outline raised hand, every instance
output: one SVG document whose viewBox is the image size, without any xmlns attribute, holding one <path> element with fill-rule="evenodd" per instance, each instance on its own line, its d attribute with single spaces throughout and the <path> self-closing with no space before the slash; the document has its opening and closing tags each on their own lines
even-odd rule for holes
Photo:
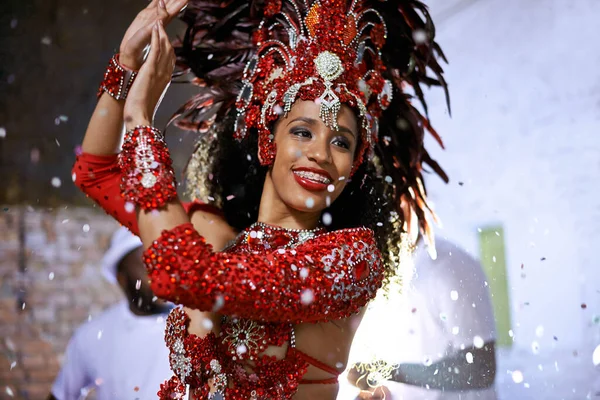
<svg viewBox="0 0 600 400">
<path fill-rule="evenodd" d="M 171 81 L 176 59 L 174 51 L 167 34 L 165 32 L 163 23 L 160 19 L 153 27 L 151 31 L 151 36 L 150 49 L 147 60 L 143 64 L 129 92 L 124 108 L 124 119 L 127 129 L 131 129 L 138 125 L 151 125 L 152 123 L 155 111 Z"/>
<path fill-rule="evenodd" d="M 139 70 L 143 63 L 144 57 L 144 50 L 150 44 L 153 26 L 160 20 L 165 27 L 187 4 L 189 0 L 152 0 L 147 7 L 140 11 L 127 30 L 120 45 L 120 61 L 123 66 L 133 70 Z"/>
</svg>

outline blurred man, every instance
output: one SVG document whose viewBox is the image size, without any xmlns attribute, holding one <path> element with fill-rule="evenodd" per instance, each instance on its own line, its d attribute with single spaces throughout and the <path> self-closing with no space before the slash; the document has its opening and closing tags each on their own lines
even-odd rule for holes
<svg viewBox="0 0 600 400">
<path fill-rule="evenodd" d="M 139 400 L 156 399 L 160 384 L 171 376 L 168 350 L 164 342 L 165 321 L 169 308 L 164 302 L 156 299 L 151 290 L 142 260 L 142 245 L 139 239 L 124 228 L 120 228 L 113 236 L 110 247 L 102 261 L 103 273 L 110 282 L 119 284 L 125 296 L 124 300 L 78 328 L 68 344 L 62 368 L 53 386 L 49 400 L 74 400 L 84 397 L 89 390 L 95 389 L 97 400 Z"/>
<path fill-rule="evenodd" d="M 415 274 L 401 308 L 395 316 L 388 309 L 387 318 L 394 319 L 398 317 L 397 354 L 394 361 L 399 366 L 393 370 L 391 382 L 384 382 L 387 387 L 376 391 L 370 388 L 363 373 L 353 367 L 348 374 L 348 380 L 362 389 L 367 389 L 358 396 L 362 399 L 426 400 L 496 400 L 494 382 L 496 370 L 495 345 L 495 328 L 493 312 L 485 276 L 480 264 L 466 252 L 448 241 L 438 239 L 436 245 L 438 257 L 434 261 L 421 245 L 414 255 Z"/>
</svg>

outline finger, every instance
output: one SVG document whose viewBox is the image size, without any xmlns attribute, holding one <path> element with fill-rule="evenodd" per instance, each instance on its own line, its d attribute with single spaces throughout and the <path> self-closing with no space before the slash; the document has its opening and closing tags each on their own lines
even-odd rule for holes
<svg viewBox="0 0 600 400">
<path fill-rule="evenodd" d="M 160 58 L 160 42 L 158 28 L 158 23 L 156 23 L 153 28 L 152 32 L 151 45 L 150 50 L 147 61 L 149 64 L 153 66 L 157 64 Z"/>
<path fill-rule="evenodd" d="M 158 20 L 165 20 L 169 18 L 169 14 L 166 7 L 165 0 L 158 0 L 157 12 L 157 16 Z"/>
<path fill-rule="evenodd" d="M 170 42 L 170 40 L 165 30 L 162 22 L 160 22 L 158 30 L 161 43 L 161 60 L 165 65 L 165 67 L 172 68 L 174 63 L 174 53 L 173 48 Z"/>
<path fill-rule="evenodd" d="M 180 13 L 187 7 L 188 1 L 189 0 L 169 0 L 168 4 L 167 5 L 167 10 L 171 18 L 178 15 Z"/>
</svg>

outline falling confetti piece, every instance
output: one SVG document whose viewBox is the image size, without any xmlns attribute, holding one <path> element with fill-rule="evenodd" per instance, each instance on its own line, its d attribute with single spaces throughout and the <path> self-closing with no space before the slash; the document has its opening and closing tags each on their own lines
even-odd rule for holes
<svg viewBox="0 0 600 400">
<path fill-rule="evenodd" d="M 327 226 L 331 225 L 332 221 L 332 216 L 330 213 L 326 212 L 324 214 L 323 212 L 322 220 L 324 225 Z"/>
<path fill-rule="evenodd" d="M 327 191 L 331 193 L 335 190 L 335 186 L 333 184 L 329 184 L 327 187 Z"/>
<path fill-rule="evenodd" d="M 483 338 L 479 336 L 475 336 L 473 339 L 473 343 L 475 347 L 479 349 L 483 348 L 484 344 L 484 342 Z"/>
<path fill-rule="evenodd" d="M 204 318 L 202 322 L 203 327 L 207 330 L 211 330 L 213 327 L 213 321 L 209 318 Z"/>
<path fill-rule="evenodd" d="M 423 361 L 423 365 L 427 366 L 431 366 L 433 362 L 432 359 L 428 356 L 426 356 Z"/>
<path fill-rule="evenodd" d="M 464 184 L 464 182 L 458 182 L 459 186 L 463 186 Z"/>
<path fill-rule="evenodd" d="M 134 389 L 135 392 L 138 392 L 140 390 L 139 386 L 135 386 Z"/>
<path fill-rule="evenodd" d="M 55 143 L 56 143 L 59 148 L 60 146 L 60 141 L 59 143 L 58 139 L 55 138 Z"/>
<path fill-rule="evenodd" d="M 457 326 L 454 326 L 452 329 L 452 334 L 454 335 L 458 335 L 460 330 L 461 329 Z"/>
<path fill-rule="evenodd" d="M 5 138 L 7 133 L 6 129 L 4 127 L 0 127 L 0 138 Z"/>
<path fill-rule="evenodd" d="M 439 317 L 441 321 L 445 321 L 444 322 L 447 320 L 447 315 L 444 313 L 440 313 Z"/>
<path fill-rule="evenodd" d="M 65 224 L 69 222 L 69 219 L 64 219 L 63 221 L 62 219 L 62 224 Z"/>
<path fill-rule="evenodd" d="M 18 24 L 18 20 L 15 18 L 13 18 L 10 23 L 10 25 L 11 29 L 15 29 L 16 28 Z"/>
<path fill-rule="evenodd" d="M 531 347 L 533 354 L 539 354 L 540 346 L 538 342 L 534 341 L 533 343 L 532 341 Z"/>
<path fill-rule="evenodd" d="M 50 45 L 52 44 L 52 40 L 49 36 L 45 36 L 41 38 L 41 43 L 45 45 Z"/>
<path fill-rule="evenodd" d="M 455 301 L 458 300 L 458 292 L 456 290 L 452 290 L 450 293 L 450 296 L 451 300 Z"/>
<path fill-rule="evenodd" d="M 300 271 L 300 277 L 303 279 L 307 278 L 309 273 L 309 272 L 307 268 L 302 268 Z"/>
<path fill-rule="evenodd" d="M 423 44 L 427 42 L 428 35 L 427 34 L 424 29 L 418 29 L 413 32 L 413 38 L 415 42 L 416 45 Z"/>
<path fill-rule="evenodd" d="M 218 295 L 215 299 L 214 305 L 212 311 L 215 312 L 221 309 L 223 306 L 225 302 L 225 301 L 222 295 Z"/>
<path fill-rule="evenodd" d="M 89 224 L 84 224 L 82 228 L 83 232 L 87 232 L 86 233 L 90 231 L 90 227 Z"/>
<path fill-rule="evenodd" d="M 16 367 L 17 363 L 16 361 L 13 361 L 10 366 L 10 370 L 11 370 Z"/>
<path fill-rule="evenodd" d="M 541 325 L 540 325 L 536 327 L 536 336 L 538 337 L 542 337 L 544 333 L 544 327 Z"/>
<path fill-rule="evenodd" d="M 306 199 L 305 204 L 307 208 L 313 208 L 315 203 L 314 199 L 311 197 L 310 197 Z"/>
<path fill-rule="evenodd" d="M 521 371 L 517 370 L 515 371 L 513 371 L 511 375 L 512 378 L 515 383 L 522 383 L 523 381 L 523 375 Z"/>
<path fill-rule="evenodd" d="M 54 272 L 50 272 L 48 278 L 49 280 L 53 280 L 55 275 Z"/>
<path fill-rule="evenodd" d="M 585 309 L 584 310 L 587 308 L 587 304 L 583 303 L 581 305 L 581 309 Z"/>
<path fill-rule="evenodd" d="M 227 201 L 230 201 L 235 198 L 235 195 L 228 195 L 226 198 Z"/>
<path fill-rule="evenodd" d="M 51 183 L 53 187 L 57 188 L 61 186 L 61 182 L 60 178 L 56 177 L 54 177 L 53 179 L 52 177 Z"/>
<path fill-rule="evenodd" d="M 99 330 L 97 335 L 97 339 L 100 340 L 102 337 L 102 330 Z"/>
<path fill-rule="evenodd" d="M 544 261 L 546 260 L 546 257 L 543 257 L 539 260 Z"/>
<path fill-rule="evenodd" d="M 14 397 L 14 394 L 12 390 L 9 386 L 6 386 L 6 392 L 10 397 Z"/>
<path fill-rule="evenodd" d="M 472 364 L 473 362 L 473 354 L 471 352 L 467 352 L 465 356 L 466 358 L 467 363 Z"/>
<path fill-rule="evenodd" d="M 311 304 L 314 300 L 314 294 L 312 290 L 310 289 L 306 289 L 302 292 L 301 297 L 301 303 L 305 305 L 307 305 Z"/>
<path fill-rule="evenodd" d="M 125 211 L 128 213 L 133 213 L 135 210 L 135 205 L 131 202 L 126 202 L 124 206 Z"/>
<path fill-rule="evenodd" d="M 137 281 L 136 279 L 136 284 L 135 286 L 136 290 L 140 290 L 141 286 L 141 281 L 139 278 Z"/>
<path fill-rule="evenodd" d="M 595 349 L 592 355 L 592 361 L 594 365 L 595 366 L 596 366 L 600 365 L 600 345 L 598 345 Z"/>
</svg>

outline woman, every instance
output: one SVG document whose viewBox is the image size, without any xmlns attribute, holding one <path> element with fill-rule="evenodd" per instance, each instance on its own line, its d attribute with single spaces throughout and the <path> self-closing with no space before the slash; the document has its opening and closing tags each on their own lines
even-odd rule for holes
<svg viewBox="0 0 600 400">
<path fill-rule="evenodd" d="M 419 83 L 446 85 L 434 56 L 433 28 L 423 4 L 409 0 L 398 3 L 331 0 L 305 2 L 270 0 L 259 5 L 240 0 L 225 2 L 200 1 L 189 4 L 183 18 L 191 26 L 177 52 L 182 72 L 192 72 L 201 92 L 181 109 L 179 125 L 206 133 L 187 170 L 192 192 L 206 187 L 215 203 L 222 205 L 222 213 L 199 201 L 184 205 L 178 200 L 170 156 L 160 131 L 152 127 L 153 114 L 172 76 L 176 58 L 163 26 L 186 5 L 184 0 L 157 0 L 140 13 L 125 35 L 119 55 L 112 59 L 101 87 L 99 100 L 73 171 L 75 182 L 113 216 L 140 236 L 147 249 L 144 256 L 155 294 L 188 308 L 175 310 L 169 318 L 166 339 L 171 351 L 171 364 L 176 376 L 164 385 L 158 395 L 166 400 L 189 392 L 197 399 L 219 394 L 228 399 L 335 399 L 338 375 L 345 367 L 350 346 L 365 305 L 386 280 L 392 278 L 400 233 L 415 223 L 428 232 L 424 189 L 421 182 L 421 166 L 424 161 L 445 177 L 423 148 L 423 127 L 434 133 L 400 88 L 408 82 L 422 101 Z M 127 132 L 117 163 L 120 128 L 124 120 Z M 427 67 L 437 75 L 437 80 L 426 76 Z M 150 41 L 147 60 L 140 55 Z M 387 31 L 386 22 L 395 24 L 395 31 Z M 207 148 L 214 158 L 204 163 Z"/>
</svg>

